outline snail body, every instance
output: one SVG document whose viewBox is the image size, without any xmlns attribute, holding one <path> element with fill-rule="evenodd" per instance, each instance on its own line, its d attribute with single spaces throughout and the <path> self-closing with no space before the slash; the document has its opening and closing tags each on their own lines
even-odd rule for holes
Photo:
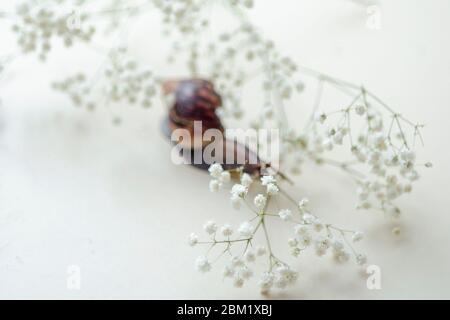
<svg viewBox="0 0 450 320">
<path fill-rule="evenodd" d="M 189 133 L 189 138 L 176 141 L 181 153 L 190 160 L 194 159 L 198 153 L 203 153 L 208 146 L 213 142 L 223 149 L 221 153 L 222 157 L 221 161 L 217 161 L 227 170 L 243 167 L 244 172 L 254 175 L 260 175 L 260 171 L 267 166 L 258 158 L 257 154 L 246 146 L 233 140 L 224 137 L 225 129 L 216 111 L 222 105 L 222 100 L 219 94 L 215 91 L 212 83 L 206 80 L 200 79 L 189 79 L 185 80 L 176 80 L 168 81 L 163 84 L 163 92 L 167 95 L 172 94 L 174 98 L 173 104 L 170 108 L 167 118 L 164 120 L 162 129 L 164 133 L 168 138 L 172 138 L 176 129 L 183 129 Z M 204 138 L 205 131 L 213 129 L 220 134 L 221 141 L 213 141 Z M 207 163 L 202 155 L 199 162 L 195 162 L 189 161 L 189 163 L 200 169 L 207 170 L 211 163 Z M 233 159 L 230 164 L 230 159 Z"/>
</svg>

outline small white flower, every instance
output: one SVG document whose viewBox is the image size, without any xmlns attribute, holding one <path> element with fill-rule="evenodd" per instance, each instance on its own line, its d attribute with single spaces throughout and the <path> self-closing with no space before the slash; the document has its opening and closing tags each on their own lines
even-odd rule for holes
<svg viewBox="0 0 450 320">
<path fill-rule="evenodd" d="M 295 247 L 299 244 L 298 243 L 297 239 L 293 238 L 289 238 L 291 239 L 288 239 L 288 245 L 291 247 Z"/>
<path fill-rule="evenodd" d="M 247 238 L 251 237 L 254 229 L 250 222 L 246 221 L 240 225 L 240 226 L 238 230 L 239 234 L 244 237 Z"/>
<path fill-rule="evenodd" d="M 292 219 L 292 214 L 291 210 L 287 209 L 282 209 L 284 210 L 280 210 L 278 214 L 280 218 L 284 221 L 288 221 Z"/>
<path fill-rule="evenodd" d="M 244 185 L 238 184 L 234 184 L 230 192 L 231 194 L 242 198 L 243 197 L 245 196 L 248 190 Z"/>
<path fill-rule="evenodd" d="M 256 207 L 261 209 L 262 208 L 266 205 L 267 198 L 263 195 L 262 194 L 258 194 L 254 199 L 254 203 Z"/>
<path fill-rule="evenodd" d="M 204 273 L 205 273 L 211 270 L 211 265 L 207 258 L 204 256 L 199 256 L 196 261 L 196 269 L 201 272 Z"/>
<path fill-rule="evenodd" d="M 238 288 L 242 288 L 244 284 L 244 280 L 241 278 L 237 278 L 239 277 L 235 278 L 233 283 L 234 287 Z"/>
<path fill-rule="evenodd" d="M 358 254 L 356 257 L 356 261 L 358 265 L 364 265 L 367 261 L 367 257 L 363 254 Z"/>
<path fill-rule="evenodd" d="M 320 232 L 323 228 L 324 227 L 320 219 L 315 219 L 313 223 L 313 226 L 316 232 Z"/>
<path fill-rule="evenodd" d="M 412 186 L 409 182 L 408 184 L 405 184 L 404 189 L 403 191 L 407 193 L 410 193 L 412 190 Z"/>
<path fill-rule="evenodd" d="M 333 149 L 333 144 L 332 140 L 327 138 L 323 141 L 322 146 L 325 150 L 330 151 Z"/>
<path fill-rule="evenodd" d="M 332 247 L 335 252 L 338 253 L 344 249 L 344 243 L 340 240 L 333 240 L 331 244 Z"/>
<path fill-rule="evenodd" d="M 315 242 L 315 244 L 316 248 L 322 250 L 326 250 L 331 246 L 331 242 L 329 238 L 323 237 L 319 237 Z"/>
<path fill-rule="evenodd" d="M 263 293 L 266 293 L 272 288 L 274 280 L 274 274 L 271 272 L 264 272 L 261 276 L 260 280 L 258 283 Z"/>
<path fill-rule="evenodd" d="M 394 206 L 388 206 L 385 210 L 389 217 L 394 218 L 399 218 L 401 214 L 401 212 L 399 208 Z"/>
<path fill-rule="evenodd" d="M 316 121 L 322 124 L 326 121 L 327 117 L 326 113 L 322 112 L 318 112 L 315 116 Z"/>
<path fill-rule="evenodd" d="M 335 257 L 338 262 L 343 263 L 347 262 L 350 258 L 350 254 L 346 251 L 345 250 L 341 250 L 341 251 L 335 253 Z"/>
<path fill-rule="evenodd" d="M 304 226 L 305 225 L 297 224 L 299 225 L 295 225 L 294 230 L 295 234 L 299 235 L 303 235 L 308 234 L 308 227 Z"/>
<path fill-rule="evenodd" d="M 222 226 L 221 231 L 222 235 L 226 237 L 228 237 L 232 235 L 233 234 L 233 230 L 231 225 L 229 224 L 224 224 L 226 225 Z"/>
<path fill-rule="evenodd" d="M 279 192 L 279 188 L 274 184 L 273 183 L 269 183 L 267 186 L 267 194 L 270 195 L 275 195 Z"/>
<path fill-rule="evenodd" d="M 234 268 L 233 268 L 230 266 L 225 266 L 223 270 L 223 273 L 222 273 L 224 277 L 230 277 L 234 276 L 235 272 Z"/>
<path fill-rule="evenodd" d="M 219 191 L 220 187 L 221 187 L 221 183 L 218 180 L 214 179 L 212 180 L 211 180 L 209 184 L 209 188 L 211 192 L 215 192 Z"/>
<path fill-rule="evenodd" d="M 297 247 L 293 247 L 295 248 L 292 248 L 291 253 L 294 257 L 298 257 L 300 255 L 301 251 L 301 249 Z"/>
<path fill-rule="evenodd" d="M 333 136 L 333 141 L 335 144 L 342 145 L 343 141 L 343 133 L 342 135 L 341 131 L 336 132 Z"/>
<path fill-rule="evenodd" d="M 304 213 L 302 216 L 302 220 L 307 224 L 312 224 L 316 221 L 316 217 L 308 213 Z"/>
<path fill-rule="evenodd" d="M 265 176 L 261 177 L 261 182 L 263 186 L 266 186 L 271 183 L 276 183 L 276 179 L 274 177 L 269 175 L 270 176 Z"/>
<path fill-rule="evenodd" d="M 298 241 L 300 245 L 304 248 L 309 247 L 311 245 L 312 241 L 312 239 L 310 235 L 308 234 L 304 234 L 300 236 L 299 235 Z"/>
<path fill-rule="evenodd" d="M 253 181 L 253 180 L 249 174 L 245 173 L 243 173 L 241 177 L 241 184 L 246 187 L 249 187 Z"/>
<path fill-rule="evenodd" d="M 191 246 L 195 246 L 198 242 L 198 237 L 195 233 L 191 233 L 189 236 L 188 240 L 188 244 Z"/>
<path fill-rule="evenodd" d="M 227 171 L 225 171 L 220 174 L 220 181 L 223 183 L 227 183 L 231 180 L 231 176 L 229 172 Z"/>
<path fill-rule="evenodd" d="M 358 195 L 358 199 L 361 201 L 367 200 L 367 199 L 369 196 L 369 194 L 367 190 L 366 189 L 362 187 L 358 187 L 356 191 L 357 195 Z"/>
<path fill-rule="evenodd" d="M 400 156 L 403 161 L 412 162 L 414 162 L 415 158 L 416 157 L 414 152 L 413 151 L 408 149 L 405 149 L 400 152 Z"/>
<path fill-rule="evenodd" d="M 223 171 L 223 169 L 221 165 L 217 163 L 215 163 L 211 165 L 208 170 L 211 176 L 215 178 L 220 178 L 220 176 Z"/>
<path fill-rule="evenodd" d="M 279 288 L 284 288 L 295 283 L 298 277 L 298 273 L 289 269 L 289 267 L 285 266 L 281 266 L 276 269 L 275 281 L 274 284 Z"/>
<path fill-rule="evenodd" d="M 258 246 L 256 249 L 256 254 L 259 256 L 261 256 L 265 255 L 267 251 L 265 247 L 263 246 Z"/>
<path fill-rule="evenodd" d="M 235 256 L 233 257 L 232 257 L 231 261 L 231 265 L 234 267 L 241 267 L 245 265 L 243 260 L 239 257 Z"/>
<path fill-rule="evenodd" d="M 252 277 L 253 275 L 253 271 L 246 266 L 245 266 L 239 270 L 239 278 L 246 279 L 246 280 Z"/>
<path fill-rule="evenodd" d="M 361 116 L 365 114 L 366 109 L 364 105 L 359 105 L 355 107 L 355 111 L 357 115 Z"/>
<path fill-rule="evenodd" d="M 234 209 L 239 209 L 241 205 L 242 199 L 242 198 L 237 195 L 233 194 L 231 197 L 231 202 Z"/>
<path fill-rule="evenodd" d="M 362 232 L 355 232 L 352 236 L 352 240 L 353 242 L 357 242 L 363 239 L 364 235 Z"/>
<path fill-rule="evenodd" d="M 303 199 L 299 201 L 298 205 L 301 210 L 305 210 L 307 207 L 309 203 L 309 200 L 307 198 L 303 198 Z"/>
<path fill-rule="evenodd" d="M 248 249 L 244 255 L 244 258 L 249 262 L 254 262 L 256 259 L 256 254 L 253 250 L 249 249 Z"/>
<path fill-rule="evenodd" d="M 217 224 L 213 221 L 207 221 L 204 226 L 204 230 L 209 234 L 214 234 L 217 230 Z"/>
</svg>

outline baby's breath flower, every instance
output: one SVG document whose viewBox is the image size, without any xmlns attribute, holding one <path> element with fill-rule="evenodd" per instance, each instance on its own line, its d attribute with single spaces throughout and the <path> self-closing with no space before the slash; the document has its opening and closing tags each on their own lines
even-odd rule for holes
<svg viewBox="0 0 450 320">
<path fill-rule="evenodd" d="M 269 183 L 268 185 L 267 183 L 267 194 L 270 195 L 275 195 L 279 192 L 279 188 L 273 183 Z"/>
<path fill-rule="evenodd" d="M 212 234 L 216 233 L 218 227 L 215 221 L 209 221 L 205 223 L 204 228 L 205 232 L 212 235 Z"/>
<path fill-rule="evenodd" d="M 247 266 L 243 266 L 238 272 L 239 273 L 239 277 L 242 279 L 248 280 L 249 279 L 253 276 L 253 271 L 249 268 Z"/>
<path fill-rule="evenodd" d="M 288 241 L 288 245 L 292 247 L 296 247 L 298 244 L 298 242 L 296 238 L 289 238 Z"/>
<path fill-rule="evenodd" d="M 224 277 L 233 277 L 235 273 L 235 271 L 233 267 L 226 265 L 224 268 L 222 273 Z"/>
<path fill-rule="evenodd" d="M 221 175 L 223 171 L 223 169 L 221 165 L 217 163 L 215 163 L 211 165 L 208 170 L 210 174 L 212 177 L 217 179 L 220 178 Z"/>
<path fill-rule="evenodd" d="M 250 262 L 254 262 L 256 259 L 256 254 L 253 250 L 249 249 L 248 249 L 244 255 L 244 256 L 246 260 L 246 261 Z"/>
<path fill-rule="evenodd" d="M 390 217 L 395 219 L 400 217 L 401 213 L 401 212 L 399 208 L 392 205 L 390 205 L 386 207 L 385 211 L 388 215 Z"/>
<path fill-rule="evenodd" d="M 366 107 L 363 105 L 357 105 L 355 108 L 355 110 L 356 114 L 361 116 L 365 114 L 366 110 Z"/>
<path fill-rule="evenodd" d="M 196 261 L 196 266 L 197 270 L 203 273 L 209 272 L 211 269 L 211 265 L 207 258 L 204 256 L 199 256 Z"/>
<path fill-rule="evenodd" d="M 331 245 L 334 251 L 339 253 L 341 251 L 344 249 L 344 244 L 341 240 L 335 239 L 331 242 Z"/>
<path fill-rule="evenodd" d="M 263 293 L 268 293 L 272 287 L 273 286 L 274 278 L 275 278 L 273 273 L 271 272 L 264 272 L 261 276 L 260 281 L 259 279 L 258 285 L 260 286 L 262 294 Z"/>
<path fill-rule="evenodd" d="M 308 233 L 308 227 L 305 226 L 300 224 L 298 224 L 294 226 L 294 230 L 295 234 L 299 235 L 303 235 Z"/>
<path fill-rule="evenodd" d="M 261 256 L 265 255 L 267 251 L 265 247 L 263 246 L 258 246 L 256 249 L 256 254 L 259 256 Z"/>
<path fill-rule="evenodd" d="M 326 121 L 327 117 L 326 113 L 322 112 L 318 112 L 315 117 L 316 121 L 317 121 L 322 124 Z"/>
<path fill-rule="evenodd" d="M 314 230 L 317 232 L 320 232 L 323 228 L 324 227 L 321 221 L 319 220 L 321 219 L 315 219 L 313 223 Z"/>
<path fill-rule="evenodd" d="M 330 151 L 333 149 L 333 143 L 332 139 L 328 138 L 323 141 L 322 145 L 325 150 Z"/>
<path fill-rule="evenodd" d="M 358 254 L 356 257 L 356 261 L 358 265 L 364 265 L 367 261 L 367 257 L 363 254 Z"/>
<path fill-rule="evenodd" d="M 353 242 L 357 242 L 363 239 L 364 235 L 362 232 L 354 232 L 352 236 L 352 240 Z"/>
<path fill-rule="evenodd" d="M 242 223 L 239 228 L 238 231 L 240 235 L 246 238 L 250 237 L 253 233 L 254 228 L 253 227 L 251 223 L 247 221 L 246 221 Z"/>
<path fill-rule="evenodd" d="M 198 237 L 195 233 L 192 233 L 189 235 L 188 242 L 190 246 L 195 246 L 198 242 Z"/>
<path fill-rule="evenodd" d="M 254 203 L 256 207 L 261 209 L 262 208 L 266 205 L 267 198 L 263 195 L 262 194 L 258 194 L 254 199 Z"/>
<path fill-rule="evenodd" d="M 220 228 L 222 229 L 220 230 L 222 235 L 226 237 L 228 237 L 232 235 L 233 233 L 233 229 L 231 225 L 230 224 L 226 224 Z"/>
<path fill-rule="evenodd" d="M 249 189 L 245 186 L 240 184 L 234 184 L 230 192 L 233 195 L 241 198 L 245 196 L 248 190 Z"/>
<path fill-rule="evenodd" d="M 249 187 L 253 181 L 253 180 L 249 174 L 245 173 L 243 173 L 241 177 L 241 184 L 246 187 Z"/>
<path fill-rule="evenodd" d="M 234 287 L 238 288 L 242 288 L 244 284 L 244 280 L 242 278 L 236 277 L 235 276 L 233 283 Z"/>
<path fill-rule="evenodd" d="M 282 209 L 284 210 L 280 210 L 278 214 L 280 218 L 284 221 L 288 221 L 292 219 L 292 214 L 291 210 L 287 209 Z"/>
<path fill-rule="evenodd" d="M 211 180 L 209 184 L 209 188 L 211 192 L 218 192 L 221 186 L 221 184 L 218 180 L 214 179 L 212 180 Z"/>
<path fill-rule="evenodd" d="M 305 248 L 310 246 L 312 242 L 312 238 L 309 234 L 305 233 L 306 234 L 301 234 L 297 239 L 299 244 L 301 247 Z"/>
<path fill-rule="evenodd" d="M 331 246 L 331 242 L 329 238 L 325 237 L 320 237 L 316 239 L 315 244 L 316 248 L 322 250 L 326 250 Z"/>
<path fill-rule="evenodd" d="M 276 183 L 276 179 L 272 176 L 268 175 L 266 176 L 262 176 L 261 179 L 261 183 L 263 186 L 267 186 L 269 184 L 274 184 Z"/>
<path fill-rule="evenodd" d="M 309 203 L 309 200 L 307 198 L 303 198 L 303 199 L 299 201 L 298 205 L 301 210 L 306 210 Z"/>
<path fill-rule="evenodd" d="M 282 289 L 286 287 L 295 283 L 298 277 L 298 273 L 283 265 L 283 266 L 278 267 L 275 272 L 275 279 L 274 283 L 277 287 Z"/>
<path fill-rule="evenodd" d="M 346 251 L 345 250 L 341 250 L 339 251 L 334 253 L 334 256 L 337 262 L 343 263 L 347 262 L 350 258 L 350 254 Z"/>
<path fill-rule="evenodd" d="M 304 223 L 308 224 L 312 224 L 316 221 L 316 217 L 308 213 L 304 213 L 302 216 L 302 221 L 303 219 Z"/>
<path fill-rule="evenodd" d="M 227 171 L 225 171 L 220 174 L 220 181 L 224 183 L 228 183 L 230 181 L 231 177 L 230 173 Z"/>
</svg>

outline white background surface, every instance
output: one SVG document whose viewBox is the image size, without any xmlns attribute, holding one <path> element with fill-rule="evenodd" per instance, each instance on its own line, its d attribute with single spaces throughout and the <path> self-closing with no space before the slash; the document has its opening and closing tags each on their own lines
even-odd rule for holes
<svg viewBox="0 0 450 320">
<path fill-rule="evenodd" d="M 92 114 L 73 108 L 66 99 L 47 88 L 50 80 L 68 75 L 74 65 L 81 66 L 82 62 L 67 64 L 66 59 L 79 59 L 66 52 L 46 66 L 39 65 L 31 58 L 18 59 L 0 88 L 3 104 L 0 115 L 3 125 L 0 137 L 0 298 L 261 298 L 254 282 L 242 289 L 234 289 L 230 283 L 222 281 L 219 269 L 204 276 L 194 271 L 193 260 L 203 251 L 186 247 L 186 236 L 193 231 L 200 232 L 204 221 L 212 217 L 221 223 L 240 221 L 244 212 L 232 211 L 226 193 L 208 194 L 208 176 L 191 168 L 175 166 L 170 162 L 170 147 L 159 132 L 159 122 L 165 110 L 159 105 L 148 111 L 123 107 L 124 124 L 119 128 L 111 126 L 106 110 Z M 381 30 L 367 30 L 365 8 L 346 0 L 259 1 L 253 15 L 254 21 L 287 53 L 300 63 L 353 82 L 364 84 L 409 118 L 427 124 L 424 131 L 425 147 L 418 158 L 435 163 L 433 169 L 424 171 L 413 193 L 400 200 L 404 212 L 401 237 L 395 237 L 389 232 L 392 226 L 376 213 L 358 213 L 353 209 L 354 199 L 353 185 L 340 173 L 331 168 L 318 171 L 308 166 L 292 191 L 310 196 L 316 212 L 334 223 L 365 231 L 367 236 L 362 246 L 373 262 L 382 268 L 382 291 L 369 291 L 365 285 L 365 275 L 352 265 L 337 266 L 327 259 L 308 256 L 296 262 L 300 276 L 297 286 L 273 298 L 450 298 L 449 166 L 450 72 L 450 2 L 446 0 L 381 1 Z M 66 289 L 67 269 L 71 264 L 81 267 L 82 290 Z M 157 44 L 152 43 L 150 58 L 144 42 L 136 42 L 137 54 L 150 60 L 155 59 Z M 149 34 L 142 30 L 132 37 L 145 39 Z"/>
</svg>

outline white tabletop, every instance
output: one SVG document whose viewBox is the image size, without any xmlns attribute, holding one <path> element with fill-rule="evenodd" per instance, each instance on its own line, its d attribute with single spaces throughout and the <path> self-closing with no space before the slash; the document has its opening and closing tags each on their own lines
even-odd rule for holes
<svg viewBox="0 0 450 320">
<path fill-rule="evenodd" d="M 1 107 L 0 158 L 0 298 L 261 298 L 254 281 L 242 289 L 236 289 L 227 281 L 223 281 L 219 269 L 202 276 L 194 270 L 194 260 L 203 251 L 186 246 L 186 237 L 191 231 L 199 232 L 204 221 L 213 218 L 221 223 L 241 221 L 245 212 L 232 210 L 226 192 L 211 194 L 208 190 L 209 176 L 190 167 L 176 166 L 170 162 L 170 146 L 160 133 L 159 126 L 165 110 L 159 105 L 147 110 L 125 106 L 119 112 L 123 119 L 121 127 L 111 126 L 109 111 L 101 107 L 94 113 L 76 109 L 66 99 L 49 88 L 49 81 L 61 78 L 89 63 L 92 52 L 78 48 L 85 55 L 55 54 L 47 65 L 41 65 L 29 57 L 16 60 L 0 84 Z M 381 27 L 378 31 L 366 27 L 366 8 L 345 0 L 313 0 L 295 1 L 258 1 L 251 18 L 287 53 L 300 63 L 353 82 L 364 84 L 409 118 L 427 124 L 424 133 L 425 147 L 419 154 L 420 160 L 433 162 L 435 168 L 421 171 L 422 178 L 416 185 L 414 192 L 399 200 L 404 212 L 401 223 L 402 233 L 397 237 L 390 232 L 392 226 L 377 213 L 361 213 L 354 210 L 355 195 L 351 181 L 331 167 L 317 172 L 316 166 L 307 166 L 292 191 L 309 196 L 317 213 L 336 223 L 365 231 L 364 247 L 372 263 L 380 266 L 382 274 L 382 290 L 367 290 L 365 273 L 352 264 L 336 266 L 330 260 L 309 254 L 294 263 L 300 272 L 299 281 L 293 288 L 271 297 L 279 298 L 450 298 L 449 166 L 450 154 L 448 149 L 450 109 L 450 46 L 448 40 L 450 25 L 450 2 L 446 0 L 424 1 L 399 0 L 380 2 Z M 137 26 L 130 39 L 132 50 L 148 64 L 160 61 L 154 43 L 146 45 L 149 34 Z M 67 287 L 70 265 L 81 273 L 81 289 L 73 290 Z M 156 69 L 162 74 L 176 74 L 160 64 Z M 300 109 L 289 112 L 294 116 L 303 117 Z M 9 50 L 0 44 L 1 52 Z"/>
</svg>

